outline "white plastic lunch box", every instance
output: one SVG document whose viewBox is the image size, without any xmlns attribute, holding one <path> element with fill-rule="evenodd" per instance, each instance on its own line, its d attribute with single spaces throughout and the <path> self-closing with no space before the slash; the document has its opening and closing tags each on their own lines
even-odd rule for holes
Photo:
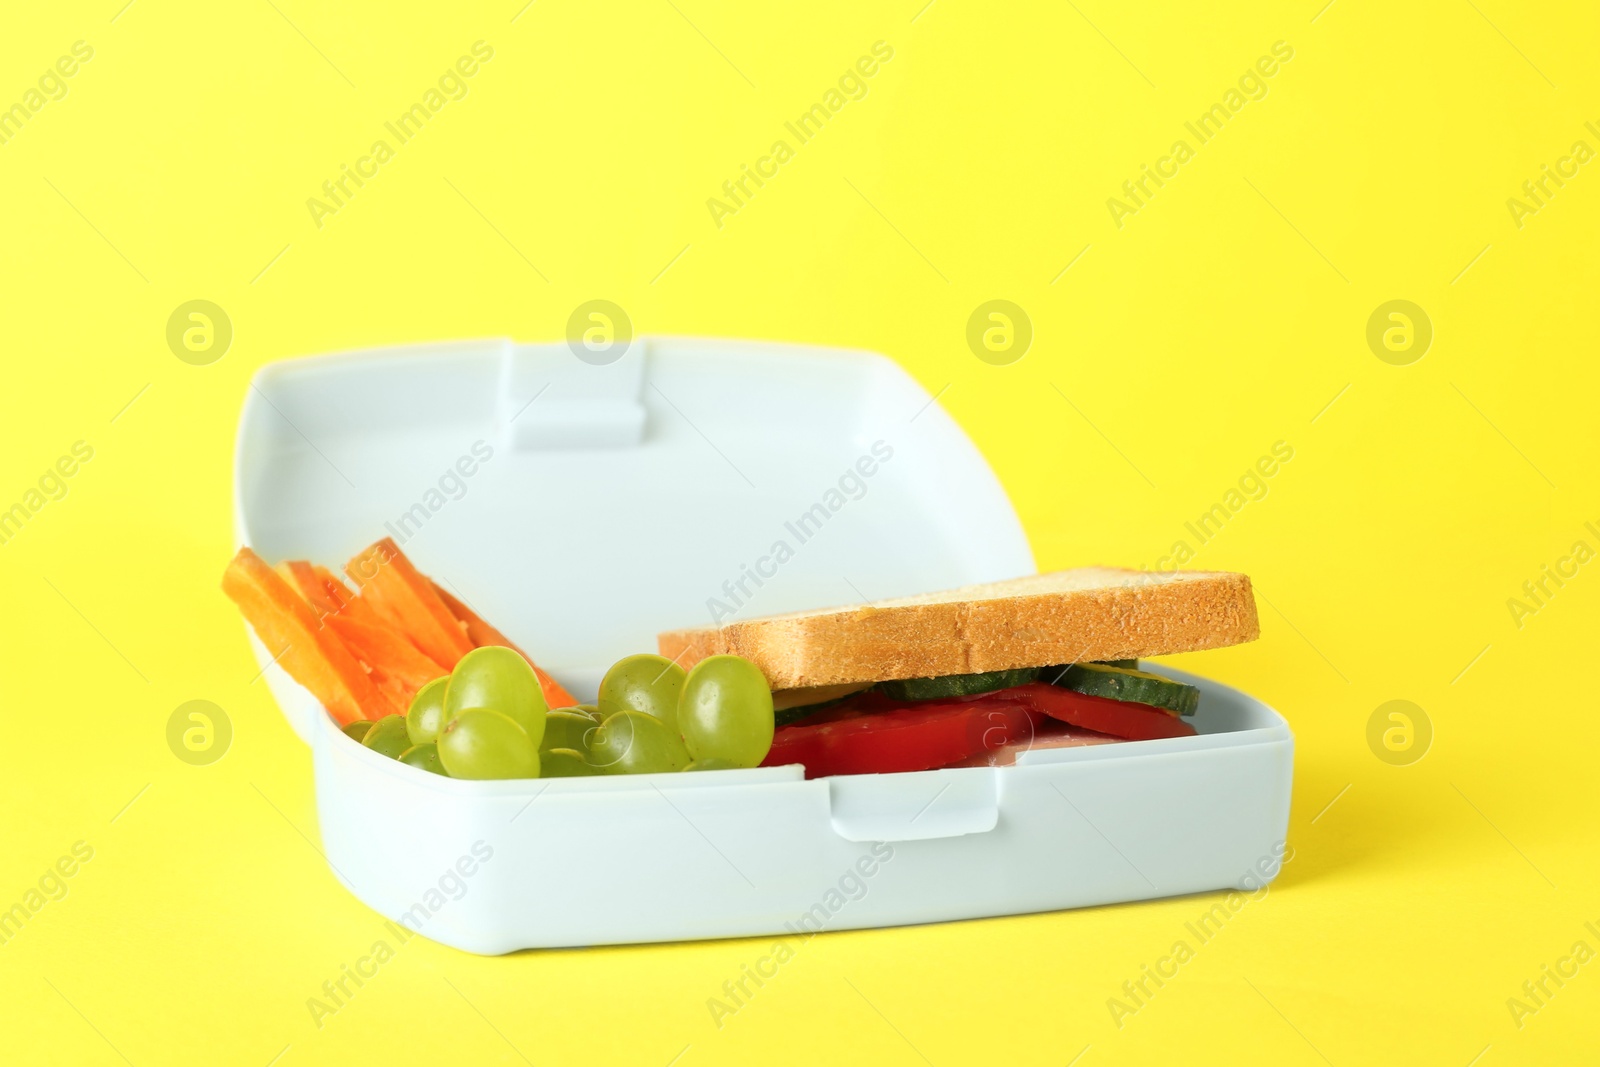
<svg viewBox="0 0 1600 1067">
<path fill-rule="evenodd" d="M 274 363 L 260 370 L 245 398 L 237 444 L 235 516 L 239 538 L 271 561 L 303 557 L 335 567 L 385 534 L 582 698 L 591 700 L 606 666 L 627 653 L 653 650 L 660 630 L 910 594 L 1032 573 L 1032 555 L 1013 509 L 981 455 L 937 402 L 882 355 L 742 342 L 637 337 L 614 362 L 589 363 L 566 346 L 488 340 Z M 484 955 L 530 948 L 812 932 L 1036 912 L 1228 888 L 1254 890 L 1276 874 L 1288 820 L 1294 740 L 1278 713 L 1238 691 L 1181 674 L 1204 690 L 1194 737 L 1027 752 L 1014 765 L 804 780 L 800 768 L 475 783 L 425 774 L 357 745 L 255 644 L 266 678 L 291 725 L 312 746 L 317 806 L 326 858 L 340 880 L 372 909 L 437 941 Z"/>
</svg>

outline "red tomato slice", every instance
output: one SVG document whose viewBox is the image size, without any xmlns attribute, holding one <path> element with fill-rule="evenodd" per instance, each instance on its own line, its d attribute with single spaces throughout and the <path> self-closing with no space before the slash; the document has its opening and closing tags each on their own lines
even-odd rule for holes
<svg viewBox="0 0 1600 1067">
<path fill-rule="evenodd" d="M 1036 716 L 1044 716 L 1116 739 L 1141 740 L 1195 735 L 1196 729 L 1180 717 L 1146 705 L 1085 695 L 1044 683 L 1033 683 L 990 693 L 947 701 L 897 702 L 871 691 L 799 723 L 778 729 L 763 766 L 804 763 L 807 779 L 843 774 L 904 772 L 945 767 L 1009 745 L 1026 744 L 1033 738 Z"/>
<path fill-rule="evenodd" d="M 1017 700 L 996 699 L 982 702 L 923 703 L 880 711 L 841 710 L 828 713 L 824 722 L 809 721 L 779 729 L 763 766 L 804 763 L 807 779 L 843 774 L 905 772 L 943 767 L 1032 736 L 1030 710 Z"/>
<path fill-rule="evenodd" d="M 1037 712 L 1082 728 L 1129 740 L 1141 740 L 1196 735 L 1196 729 L 1180 717 L 1147 705 L 1086 695 L 1045 683 L 1032 683 L 1003 690 L 1004 696 L 1024 703 Z"/>
</svg>

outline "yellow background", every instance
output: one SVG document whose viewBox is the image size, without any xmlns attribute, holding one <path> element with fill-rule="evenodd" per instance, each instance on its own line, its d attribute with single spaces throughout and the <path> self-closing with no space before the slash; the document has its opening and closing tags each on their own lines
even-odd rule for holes
<svg viewBox="0 0 1600 1067">
<path fill-rule="evenodd" d="M 1589 564 L 1519 629 L 1505 602 L 1599 523 L 1594 315 L 1600 164 L 1590 163 L 1519 229 L 1505 202 L 1600 122 L 1592 8 L 1473 2 L 1195 5 L 906 3 L 729 4 L 709 0 L 341 5 L 100 0 L 11 10 L 0 38 L 0 103 L 16 100 L 80 38 L 96 53 L 0 153 L 4 367 L 0 503 L 7 507 L 80 438 L 96 455 L 0 552 L 5 730 L 0 906 L 9 906 L 80 839 L 95 855 L 0 954 L 0 1056 L 8 1062 L 81 1064 L 450 1062 L 785 1063 L 1580 1063 L 1599 1057 L 1600 963 L 1590 963 L 1519 1029 L 1505 1003 L 1600 922 L 1592 667 L 1600 610 L 1600 564 Z M 339 886 L 318 855 L 308 756 L 265 693 L 218 578 L 231 549 L 231 458 L 237 409 L 255 367 L 294 355 L 452 337 L 558 338 L 574 306 L 600 296 L 623 305 L 640 331 L 782 339 L 880 349 L 911 370 L 973 437 L 1010 491 L 1043 569 L 1093 561 L 1151 564 L 1278 439 L 1296 455 L 1194 562 L 1251 573 L 1262 599 L 1262 641 L 1183 663 L 1258 694 L 1289 716 L 1298 739 L 1290 863 L 1266 899 L 1253 903 L 1120 1030 L 1105 1003 L 1219 897 L 816 938 L 719 1031 L 705 1002 L 766 944 L 743 941 L 475 957 L 416 939 L 319 1030 L 305 1001 L 382 934 L 380 921 Z M 319 231 L 304 203 L 480 38 L 496 51 L 455 101 Z M 895 57 L 749 204 L 717 229 L 704 203 L 880 39 Z M 1145 208 L 1116 228 L 1105 203 L 1281 39 L 1295 57 Z M 198 769 L 175 760 L 163 736 L 172 709 L 198 697 L 225 707 L 236 733 L 225 759 Z M 163 340 L 171 310 L 196 297 L 216 301 L 234 322 L 233 349 L 210 367 L 180 363 Z M 1026 308 L 1037 337 L 1020 363 L 986 366 L 964 344 L 967 316 L 994 297 Z M 1372 309 L 1399 297 L 1424 307 L 1437 334 L 1412 366 L 1380 363 L 1363 339 Z M 1391 698 L 1425 708 L 1436 736 L 1420 763 L 1387 766 L 1366 745 L 1367 717 Z"/>
</svg>

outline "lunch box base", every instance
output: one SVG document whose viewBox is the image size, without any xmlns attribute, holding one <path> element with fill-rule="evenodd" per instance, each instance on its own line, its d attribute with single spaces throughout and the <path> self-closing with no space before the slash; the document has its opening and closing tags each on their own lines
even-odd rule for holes
<svg viewBox="0 0 1600 1067">
<path fill-rule="evenodd" d="M 487 339 L 288 361 L 261 368 L 245 395 L 236 452 L 235 513 L 239 539 L 271 562 L 307 558 L 333 567 L 382 536 L 520 644 L 572 692 L 592 697 L 605 667 L 624 655 L 653 649 L 659 631 L 1007 579 L 1034 572 L 1032 552 L 1011 503 L 981 454 L 930 393 L 883 355 L 731 340 L 639 337 L 602 360 L 568 346 Z M 1259 885 L 1276 872 L 1288 818 L 1293 738 L 1276 712 L 1238 692 L 1204 680 L 1195 737 L 1024 752 L 1016 765 L 805 780 L 801 768 L 479 783 L 430 775 L 354 744 L 251 636 L 265 679 L 292 727 L 312 745 L 317 807 L 326 857 L 341 882 L 393 925 L 472 952 L 730 937 L 773 936 L 1038 912 Z"/>
<path fill-rule="evenodd" d="M 1277 713 L 1235 690 L 1173 671 L 1203 690 L 1198 736 L 1026 753 L 1016 765 L 804 780 L 799 766 L 684 774 L 470 783 L 423 775 L 348 740 L 326 716 L 313 741 L 319 816 L 327 860 L 350 891 L 401 929 L 478 954 L 500 954 L 521 949 L 758 936 L 804 937 L 817 932 L 1043 912 L 1220 890 L 1260 891 L 1277 873 L 1284 853 L 1292 769 L 1292 736 Z"/>
</svg>

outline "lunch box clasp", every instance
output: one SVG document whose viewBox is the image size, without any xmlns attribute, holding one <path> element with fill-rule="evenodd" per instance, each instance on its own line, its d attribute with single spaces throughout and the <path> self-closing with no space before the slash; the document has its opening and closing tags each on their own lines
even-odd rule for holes
<svg viewBox="0 0 1600 1067">
<path fill-rule="evenodd" d="M 906 841 L 942 838 L 989 832 L 998 824 L 999 805 L 996 772 L 991 768 L 962 768 L 906 774 L 837 776 L 827 779 L 833 830 L 842 838 L 852 841 Z"/>
<path fill-rule="evenodd" d="M 514 451 L 637 446 L 644 437 L 646 410 L 641 398 L 647 342 L 635 337 L 604 354 L 604 358 L 583 358 L 568 344 L 523 345 L 506 342 L 498 400 L 498 422 L 505 444 Z"/>
</svg>

